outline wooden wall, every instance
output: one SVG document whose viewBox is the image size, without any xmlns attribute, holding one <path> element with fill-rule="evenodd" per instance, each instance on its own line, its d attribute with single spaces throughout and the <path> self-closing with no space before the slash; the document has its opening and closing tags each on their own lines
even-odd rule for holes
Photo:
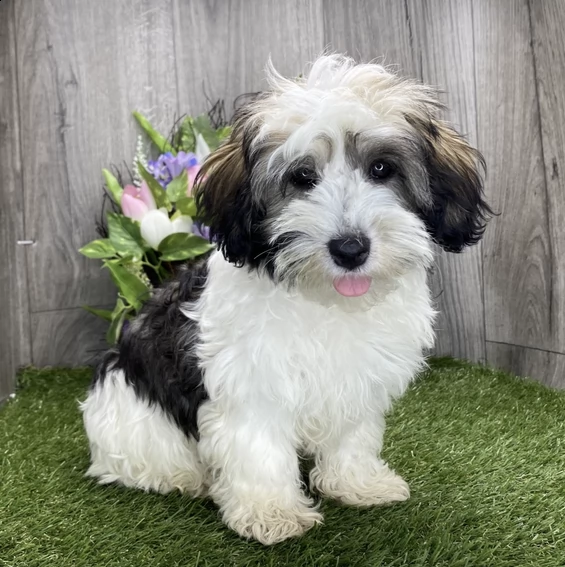
<svg viewBox="0 0 565 567">
<path fill-rule="evenodd" d="M 484 153 L 488 164 L 488 197 L 500 215 L 493 220 L 481 244 L 459 256 L 439 255 L 433 280 L 439 308 L 437 351 L 499 366 L 565 388 L 565 232 L 562 228 L 565 214 L 565 44 L 565 2 L 559 0 L 221 0 L 0 0 L 0 290 L 6 305 L 0 317 L 0 400 L 12 391 L 15 369 L 25 363 L 74 365 L 88 362 L 103 346 L 103 325 L 80 308 L 84 304 L 104 306 L 113 302 L 113 284 L 94 262 L 83 258 L 75 251 L 94 236 L 94 220 L 101 206 L 100 169 L 112 162 L 131 161 L 137 133 L 129 111 L 139 109 L 165 130 L 175 115 L 206 110 L 206 95 L 232 102 L 238 94 L 261 89 L 264 64 L 270 54 L 280 71 L 293 76 L 327 46 L 365 60 L 381 57 L 388 64 L 397 64 L 400 72 L 442 87 L 450 110 L 448 115 Z"/>
</svg>

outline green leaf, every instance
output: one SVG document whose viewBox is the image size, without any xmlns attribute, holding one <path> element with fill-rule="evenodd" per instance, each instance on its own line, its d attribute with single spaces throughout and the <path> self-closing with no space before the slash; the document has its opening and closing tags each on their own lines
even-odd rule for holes
<svg viewBox="0 0 565 567">
<path fill-rule="evenodd" d="M 146 182 L 155 200 L 156 204 L 158 208 L 164 207 L 169 211 L 173 208 L 167 194 L 156 179 L 148 172 L 142 164 L 138 163 L 138 170 L 140 175 Z"/>
<path fill-rule="evenodd" d="M 115 176 L 107 169 L 102 170 L 106 185 L 106 186 L 114 202 L 120 205 L 121 201 L 121 197 L 123 193 L 123 190 Z"/>
<path fill-rule="evenodd" d="M 109 310 L 93 308 L 89 306 L 83 306 L 84 309 L 89 312 L 107 321 L 111 321 L 112 319 L 112 314 L 113 312 Z"/>
<path fill-rule="evenodd" d="M 166 192 L 169 200 L 173 203 L 187 196 L 188 188 L 188 175 L 186 170 L 184 170 L 180 175 L 176 177 L 168 184 Z"/>
<path fill-rule="evenodd" d="M 105 265 L 110 271 L 112 278 L 120 293 L 137 312 L 150 295 L 150 290 L 142 279 L 137 275 L 129 271 L 121 264 L 122 260 L 111 260 L 105 262 Z"/>
<path fill-rule="evenodd" d="M 192 218 L 196 217 L 197 209 L 195 201 L 193 197 L 186 197 L 186 196 L 176 201 L 175 206 L 176 210 L 183 215 L 187 215 Z"/>
<path fill-rule="evenodd" d="M 209 116 L 206 114 L 196 117 L 193 121 L 193 128 L 195 135 L 200 132 L 212 152 L 219 147 L 220 139 L 216 130 L 212 127 Z"/>
<path fill-rule="evenodd" d="M 195 137 L 192 125 L 193 120 L 191 116 L 187 116 L 181 123 L 175 135 L 175 145 L 181 150 L 187 152 L 194 152 L 195 148 Z"/>
<path fill-rule="evenodd" d="M 79 249 L 80 253 L 89 258 L 93 258 L 98 259 L 108 258 L 112 257 L 116 255 L 116 250 L 112 244 L 109 239 L 99 239 L 90 242 L 83 247 Z"/>
<path fill-rule="evenodd" d="M 145 248 L 141 235 L 139 224 L 129 218 L 119 214 L 113 213 L 107 213 L 108 222 L 109 238 L 113 246 L 118 253 L 124 256 L 129 256 L 138 261 L 142 258 Z"/>
<path fill-rule="evenodd" d="M 176 151 L 174 149 L 165 137 L 156 131 L 150 123 L 141 113 L 134 111 L 133 115 L 141 127 L 146 133 L 162 154 L 163 153 L 170 152 L 174 155 L 176 155 Z"/>
<path fill-rule="evenodd" d="M 232 127 L 230 126 L 224 126 L 224 127 L 217 130 L 217 135 L 220 141 L 222 141 L 230 135 L 232 131 Z"/>
<path fill-rule="evenodd" d="M 113 312 L 111 312 L 110 319 L 111 323 L 106 334 L 106 338 L 107 342 L 111 345 L 115 344 L 118 341 L 127 311 L 124 303 L 121 298 L 118 298 L 116 305 Z"/>
<path fill-rule="evenodd" d="M 215 247 L 204 239 L 195 235 L 186 233 L 174 233 L 165 238 L 159 245 L 159 251 L 162 255 L 160 260 L 167 261 L 175 261 L 191 259 L 201 255 L 211 250 Z"/>
</svg>

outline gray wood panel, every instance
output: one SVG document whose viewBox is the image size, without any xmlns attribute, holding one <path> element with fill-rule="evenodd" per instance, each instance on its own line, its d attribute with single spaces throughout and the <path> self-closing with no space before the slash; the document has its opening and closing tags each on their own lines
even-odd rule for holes
<svg viewBox="0 0 565 567">
<path fill-rule="evenodd" d="M 544 293 L 544 299 L 547 303 L 548 317 L 546 333 L 548 338 L 543 337 L 543 348 L 565 353 L 565 142 L 565 36 L 563 31 L 565 27 L 565 3 L 561 0 L 546 0 L 542 2 L 530 0 L 534 52 L 542 133 L 543 153 L 547 188 L 546 199 L 546 219 L 549 238 L 546 251 L 550 264 L 546 274 Z"/>
<path fill-rule="evenodd" d="M 162 0 L 105 0 L 95 3 L 84 0 L 0 0 L 0 240 L 0 292 L 11 300 L 0 322 L 0 335 L 10 337 L 0 343 L 0 399 L 12 389 L 15 368 L 31 360 L 36 364 L 83 364 L 102 348 L 105 324 L 77 307 L 84 304 L 103 305 L 114 301 L 115 288 L 96 262 L 82 258 L 75 250 L 94 236 L 94 222 L 101 204 L 101 168 L 112 162 L 131 161 L 138 131 L 130 113 L 139 108 L 162 129 L 169 128 L 176 114 L 205 112 L 211 99 L 224 98 L 229 116 L 236 96 L 263 88 L 264 66 L 270 54 L 281 73 L 296 76 L 326 47 L 365 60 L 376 59 L 398 68 L 401 74 L 418 78 L 444 89 L 450 118 L 485 155 L 488 164 L 487 191 L 490 202 L 501 215 L 492 220 L 482 245 L 460 255 L 439 255 L 433 286 L 440 291 L 437 352 L 487 362 L 553 385 L 564 385 L 563 358 L 565 351 L 565 231 L 565 38 L 565 2 L 561 0 L 308 0 Z M 34 239 L 37 243 L 28 249 L 14 245 L 18 238 Z"/>
<path fill-rule="evenodd" d="M 490 366 L 505 370 L 515 375 L 532 378 L 550 387 L 565 389 L 565 354 L 547 351 L 538 349 L 487 341 L 487 361 Z"/>
<path fill-rule="evenodd" d="M 100 210 L 101 168 L 112 163 L 131 162 L 135 148 L 137 129 L 131 115 L 132 110 L 139 109 L 155 120 L 158 127 L 170 127 L 174 114 L 178 111 L 172 27 L 172 11 L 170 2 L 153 3 L 149 0 L 99 1 L 46 0 L 39 2 L 16 2 L 16 26 L 18 42 L 18 70 L 22 125 L 23 169 L 26 182 L 26 222 L 37 245 L 29 252 L 30 292 L 31 308 L 33 312 L 109 302 L 115 293 L 107 273 L 100 271 L 96 263 L 81 257 L 76 249 L 95 236 L 94 221 Z"/>
<path fill-rule="evenodd" d="M 17 98 L 15 35 L 14 24 L 14 4 L 16 0 L 8 0 L 0 4 L 0 257 L 1 261 L 0 274 L 0 294 L 3 300 L 0 320 L 0 402 L 13 392 L 17 368 L 31 362 L 29 340 L 29 315 L 25 258 L 26 248 L 17 245 L 17 241 L 25 238 L 24 228 L 22 166 L 19 135 L 19 112 Z"/>
<path fill-rule="evenodd" d="M 206 95 L 213 99 L 224 98 L 229 116 L 233 101 L 241 94 L 255 92 L 264 88 L 264 69 L 270 55 L 277 70 L 285 75 L 296 76 L 304 70 L 305 65 L 322 52 L 324 45 L 321 0 L 289 0 L 282 2 L 278 0 L 228 0 L 220 2 L 208 0 L 191 1 L 173 0 L 175 7 L 175 42 L 180 106 L 183 112 L 198 113 L 207 109 Z"/>
<path fill-rule="evenodd" d="M 487 184 L 490 201 L 501 216 L 493 219 L 484 238 L 483 255 L 487 340 L 543 348 L 552 343 L 550 302 L 552 261 L 547 216 L 548 205 L 542 155 L 535 73 L 531 43 L 529 14 L 527 0 L 481 0 L 473 3 L 476 57 L 477 102 L 479 144 L 485 154 L 489 168 Z"/>
<path fill-rule="evenodd" d="M 420 54 L 414 51 L 412 24 L 406 3 L 396 0 L 324 0 L 324 32 L 325 44 L 332 50 L 346 53 L 357 60 L 367 61 L 376 60 L 382 64 L 391 66 L 402 75 L 421 78 Z"/>
<path fill-rule="evenodd" d="M 459 0 L 448 2 L 441 0 L 412 0 L 407 5 L 416 53 L 420 53 L 422 81 L 436 86 L 445 93 L 443 99 L 447 106 L 446 117 L 473 145 L 477 145 L 474 63 L 474 42 L 472 22 L 472 0 Z M 485 361 L 485 325 L 483 303 L 481 243 L 459 254 L 438 253 L 432 281 L 434 296 L 438 297 L 438 313 L 435 353 L 442 355 L 450 355 L 475 361 Z"/>
<path fill-rule="evenodd" d="M 105 340 L 106 322 L 93 316 L 81 308 L 73 308 L 54 311 L 49 311 L 31 314 L 31 321 L 34 365 L 39 367 L 48 366 L 77 366 L 94 364 L 99 356 L 107 347 Z"/>
</svg>

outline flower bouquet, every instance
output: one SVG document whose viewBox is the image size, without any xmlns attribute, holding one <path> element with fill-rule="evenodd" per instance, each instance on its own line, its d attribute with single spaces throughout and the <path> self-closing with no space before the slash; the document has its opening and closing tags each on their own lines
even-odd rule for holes
<svg viewBox="0 0 565 567">
<path fill-rule="evenodd" d="M 113 311 L 86 307 L 88 311 L 110 322 L 106 337 L 108 342 L 114 345 L 128 320 L 137 314 L 143 304 L 151 295 L 153 288 L 172 276 L 179 265 L 203 255 L 212 249 L 208 236 L 208 229 L 199 222 L 192 191 L 196 176 L 203 161 L 229 133 L 230 129 L 223 121 L 223 112 L 217 113 L 218 103 L 209 114 L 196 117 L 186 116 L 177 122 L 168 139 L 156 131 L 146 118 L 137 112 L 132 113 L 153 147 L 146 153 L 143 134 L 139 136 L 132 171 L 128 170 L 129 182 L 125 183 L 119 171 L 103 170 L 105 189 L 102 217 L 97 228 L 100 237 L 79 249 L 85 257 L 102 260 L 103 268 L 108 269 L 117 288 L 117 300 Z"/>
</svg>

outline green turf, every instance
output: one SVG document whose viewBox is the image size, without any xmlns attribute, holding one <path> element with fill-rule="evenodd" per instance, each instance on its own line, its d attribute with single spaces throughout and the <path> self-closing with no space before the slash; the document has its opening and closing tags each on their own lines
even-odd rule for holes
<svg viewBox="0 0 565 567">
<path fill-rule="evenodd" d="M 411 483 L 412 500 L 392 507 L 361 510 L 324 502 L 325 525 L 311 531 L 305 537 L 268 548 L 241 540 L 221 524 L 215 507 L 208 501 L 195 500 L 175 494 L 160 496 L 112 486 L 101 487 L 83 476 L 88 464 L 88 451 L 76 402 L 84 396 L 90 370 L 27 370 L 22 374 L 19 395 L 0 410 L 0 565 L 29 567 L 104 566 L 295 566 L 478 566 L 565 566 L 565 395 L 482 367 L 441 358 L 394 408 L 386 438 L 386 459 Z"/>
</svg>

